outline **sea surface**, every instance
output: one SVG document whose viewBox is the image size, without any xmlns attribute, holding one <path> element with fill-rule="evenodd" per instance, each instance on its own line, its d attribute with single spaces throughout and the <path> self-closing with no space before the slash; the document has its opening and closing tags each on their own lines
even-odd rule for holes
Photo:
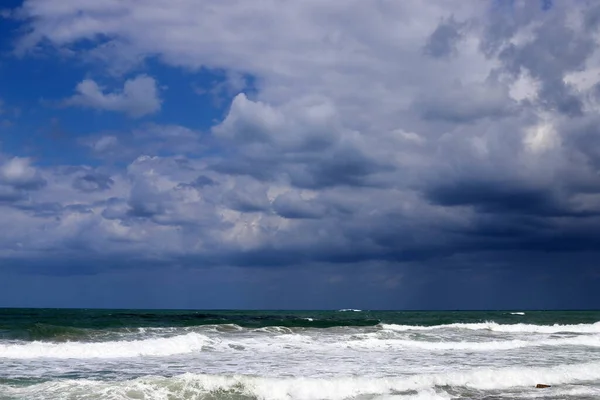
<svg viewBox="0 0 600 400">
<path fill-rule="evenodd" d="M 0 309 L 0 399 L 293 399 L 488 399 L 600 399 L 600 311 L 389 312 L 352 310 L 324 311 L 184 311 L 59 309 Z M 537 383 L 552 385 L 544 389 L 535 389 Z"/>
</svg>

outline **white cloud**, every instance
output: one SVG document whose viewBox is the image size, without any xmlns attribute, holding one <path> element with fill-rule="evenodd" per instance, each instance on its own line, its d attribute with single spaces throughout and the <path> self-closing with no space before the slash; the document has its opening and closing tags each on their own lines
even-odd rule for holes
<svg viewBox="0 0 600 400">
<path fill-rule="evenodd" d="M 12 157 L 5 161 L 0 168 L 0 184 L 11 186 L 18 189 L 36 189 L 43 185 L 45 182 L 35 167 L 31 166 L 31 162 L 29 158 Z"/>
<path fill-rule="evenodd" d="M 77 93 L 65 101 L 65 104 L 70 105 L 97 109 L 100 110 L 122 112 L 134 118 L 138 118 L 159 111 L 161 107 L 161 102 L 156 85 L 155 80 L 151 77 L 144 75 L 140 75 L 132 79 L 126 81 L 122 91 L 110 93 L 105 93 L 104 89 L 98 85 L 95 81 L 87 79 L 79 83 L 76 88 Z"/>
<path fill-rule="evenodd" d="M 114 136 L 109 135 L 100 137 L 96 142 L 91 143 L 91 147 L 92 147 L 94 151 L 102 153 L 107 151 L 113 149 L 118 146 L 118 139 Z"/>
</svg>

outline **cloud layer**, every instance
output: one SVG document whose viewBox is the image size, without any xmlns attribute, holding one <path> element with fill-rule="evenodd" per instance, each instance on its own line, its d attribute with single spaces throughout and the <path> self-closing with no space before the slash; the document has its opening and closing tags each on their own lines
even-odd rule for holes
<svg viewBox="0 0 600 400">
<path fill-rule="evenodd" d="M 497 2 L 465 1 L 379 1 L 232 2 L 181 0 L 175 4 L 158 0 L 91 3 L 77 0 L 27 0 L 18 12 L 28 30 L 19 39 L 16 49 L 24 55 L 36 49 L 69 50 L 88 63 L 101 64 L 107 71 L 126 66 L 136 72 L 150 59 L 180 71 L 223 70 L 235 76 L 251 76 L 256 84 L 251 92 L 239 81 L 225 117 L 204 133 L 176 123 L 145 125 L 125 133 L 98 133 L 80 141 L 101 166 L 35 166 L 28 159 L 4 157 L 0 175 L 0 201 L 5 210 L 0 219 L 16 228 L 0 242 L 0 253 L 13 268 L 41 268 L 39 260 L 57 259 L 55 267 L 43 267 L 43 273 L 95 273 L 106 268 L 127 268 L 128 259 L 154 266 L 287 268 L 291 267 L 382 265 L 381 287 L 396 288 L 404 268 L 487 271 L 548 265 L 547 253 L 577 254 L 583 274 L 598 278 L 592 265 L 598 260 L 600 217 L 599 73 L 598 26 L 600 7 L 582 2 L 555 1 L 549 9 L 534 1 Z M 125 81 L 122 91 L 109 92 L 92 80 L 81 81 L 67 104 L 125 113 L 135 118 L 158 112 L 162 106 L 155 79 L 144 74 Z M 100 259 L 114 260 L 101 266 L 81 260 Z"/>
</svg>

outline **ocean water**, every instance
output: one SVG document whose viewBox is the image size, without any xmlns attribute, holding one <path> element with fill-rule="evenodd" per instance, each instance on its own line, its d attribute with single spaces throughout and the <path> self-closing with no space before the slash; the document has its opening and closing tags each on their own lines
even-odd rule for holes
<svg viewBox="0 0 600 400">
<path fill-rule="evenodd" d="M 351 310 L 325 311 L 177 311 L 112 310 L 0 309 L 0 399 L 307 399 L 488 399 L 600 399 L 600 311 L 386 312 Z M 534 388 L 539 383 L 553 385 L 545 389 Z"/>
</svg>

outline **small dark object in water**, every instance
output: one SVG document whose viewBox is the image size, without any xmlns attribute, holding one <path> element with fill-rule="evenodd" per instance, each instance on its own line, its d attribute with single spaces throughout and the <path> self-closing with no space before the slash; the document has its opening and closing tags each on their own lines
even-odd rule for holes
<svg viewBox="0 0 600 400">
<path fill-rule="evenodd" d="M 550 385 L 542 384 L 538 384 L 537 383 L 536 388 L 548 388 L 552 386 Z"/>
</svg>

